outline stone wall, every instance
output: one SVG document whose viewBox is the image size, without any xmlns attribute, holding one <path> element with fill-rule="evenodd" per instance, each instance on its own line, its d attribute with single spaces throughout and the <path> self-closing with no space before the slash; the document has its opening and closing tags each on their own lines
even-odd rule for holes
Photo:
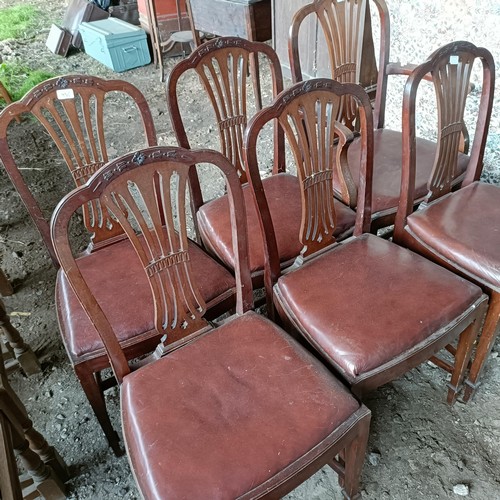
<svg viewBox="0 0 500 500">
<path fill-rule="evenodd" d="M 390 12 L 391 28 L 390 60 L 405 63 L 418 63 L 424 61 L 434 50 L 447 43 L 457 40 L 466 40 L 488 49 L 493 55 L 496 64 L 497 82 L 495 86 L 495 98 L 485 158 L 484 180 L 500 184 L 500 0 L 386 0 Z M 386 117 L 386 127 L 400 129 L 401 119 L 401 99 L 405 78 L 391 76 L 389 80 L 388 102 Z M 435 101 L 426 96 L 424 91 L 422 110 L 417 117 L 419 135 L 430 138 L 435 136 Z M 472 78 L 475 88 L 470 95 L 465 122 L 469 122 L 477 107 L 481 84 L 481 72 L 476 68 Z"/>
</svg>

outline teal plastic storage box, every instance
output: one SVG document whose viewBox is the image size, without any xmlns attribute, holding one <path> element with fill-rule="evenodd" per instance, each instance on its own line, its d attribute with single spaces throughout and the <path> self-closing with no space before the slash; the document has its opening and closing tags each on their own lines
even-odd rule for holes
<svg viewBox="0 0 500 500">
<path fill-rule="evenodd" d="M 150 63 L 151 59 L 146 38 L 145 30 L 115 18 L 109 18 L 107 19 L 91 22 L 84 22 L 80 24 L 80 29 L 86 53 L 107 66 L 117 72 L 121 72 Z"/>
</svg>

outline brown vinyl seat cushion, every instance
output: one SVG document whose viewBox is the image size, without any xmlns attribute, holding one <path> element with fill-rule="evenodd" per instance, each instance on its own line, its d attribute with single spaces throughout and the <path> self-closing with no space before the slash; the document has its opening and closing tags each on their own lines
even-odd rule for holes
<svg viewBox="0 0 500 500">
<path fill-rule="evenodd" d="M 275 287 L 278 301 L 292 311 L 291 319 L 305 336 L 323 352 L 337 369 L 351 382 L 357 377 L 382 366 L 425 340 L 432 334 L 458 317 L 482 295 L 480 288 L 416 254 L 378 237 L 366 234 L 338 246 L 305 264 L 297 270 L 281 277 Z"/>
<path fill-rule="evenodd" d="M 303 246 L 299 240 L 302 212 L 300 187 L 298 177 L 283 173 L 263 179 L 263 185 L 273 223 L 281 263 L 286 265 L 298 256 Z M 203 205 L 198 212 L 198 221 L 201 238 L 208 249 L 230 268 L 234 268 L 234 258 L 232 248 L 231 226 L 229 215 L 229 208 L 227 196 L 223 196 Z M 251 273 L 262 271 L 264 266 L 264 246 L 260 228 L 258 214 L 252 196 L 251 188 L 247 185 L 243 187 L 249 240 L 249 262 Z M 340 237 L 355 225 L 355 212 L 341 202 L 335 200 L 335 206 L 337 218 L 337 225 L 335 236 Z"/>
<path fill-rule="evenodd" d="M 197 340 L 126 376 L 121 389 L 123 432 L 132 469 L 144 498 L 234 499 L 258 486 L 321 442 L 361 406 L 347 389 L 319 362 L 278 327 L 261 316 L 250 312 L 227 323 Z"/>
<path fill-rule="evenodd" d="M 151 289 L 141 262 L 129 241 L 126 239 L 76 259 L 81 272 L 94 296 L 106 315 L 121 342 L 129 340 L 141 333 L 148 332 L 154 329 L 154 307 Z M 59 323 L 64 343 L 71 359 L 76 360 L 103 348 L 103 344 L 96 330 L 91 323 L 71 287 L 64 273 L 59 270 L 56 283 L 56 297 Z M 230 272 L 216 262 L 195 244 L 191 243 L 189 247 L 191 266 L 202 296 L 209 307 L 218 300 L 218 296 L 231 289 L 234 294 L 235 282 Z"/>
<path fill-rule="evenodd" d="M 372 213 L 396 211 L 400 198 L 402 163 L 402 133 L 386 129 L 376 129 L 374 133 L 374 152 L 372 206 Z M 437 147 L 436 143 L 425 139 L 417 138 L 416 161 L 415 200 L 422 199 L 428 192 L 427 185 L 433 166 Z M 358 184 L 360 161 L 360 139 L 356 138 L 348 149 L 348 160 L 354 182 Z M 469 160 L 467 155 L 459 153 L 457 167 L 457 177 L 462 175 L 466 170 Z"/>
<path fill-rule="evenodd" d="M 484 283 L 490 288 L 500 292 L 500 187 L 480 182 L 476 182 L 440 199 L 408 217 L 407 226 L 411 233 L 427 247 L 473 278 Z"/>
</svg>

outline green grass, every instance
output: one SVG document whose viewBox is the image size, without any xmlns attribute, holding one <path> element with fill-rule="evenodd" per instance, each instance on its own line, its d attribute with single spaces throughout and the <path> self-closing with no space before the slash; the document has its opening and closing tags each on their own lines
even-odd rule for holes
<svg viewBox="0 0 500 500">
<path fill-rule="evenodd" d="M 38 12 L 32 5 L 19 5 L 17 6 L 1 9 L 0 10 L 0 41 L 8 39 L 17 39 L 25 37 L 27 32 L 36 25 Z"/>
<path fill-rule="evenodd" d="M 0 81 L 2 82 L 14 101 L 18 100 L 29 90 L 39 83 L 56 75 L 46 71 L 33 69 L 27 67 L 16 63 L 5 63 L 0 64 Z M 0 104 L 5 104 L 1 99 L 0 100 Z"/>
</svg>

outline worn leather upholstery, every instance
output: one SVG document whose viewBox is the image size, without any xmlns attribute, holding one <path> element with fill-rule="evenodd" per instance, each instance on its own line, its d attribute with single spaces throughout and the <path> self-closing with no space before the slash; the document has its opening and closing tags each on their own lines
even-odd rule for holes
<svg viewBox="0 0 500 500">
<path fill-rule="evenodd" d="M 500 187 L 480 182 L 476 182 L 440 199 L 421 210 L 409 216 L 407 220 L 407 227 L 412 235 L 427 247 L 475 279 L 484 283 L 490 288 L 500 292 Z"/>
<path fill-rule="evenodd" d="M 376 129 L 374 133 L 374 152 L 372 206 L 372 213 L 391 211 L 396 212 L 400 196 L 402 163 L 402 136 L 400 132 L 384 129 Z M 431 173 L 435 158 L 436 150 L 436 143 L 425 139 L 417 138 L 416 165 L 416 175 L 415 186 L 416 192 L 415 201 L 423 198 L 427 193 L 427 183 Z M 360 161 L 360 139 L 356 138 L 348 149 L 348 161 L 355 183 L 358 184 Z M 459 152 L 457 168 L 460 175 L 464 173 L 468 165 L 469 157 Z"/>
<path fill-rule="evenodd" d="M 337 369 L 350 381 L 364 373 L 378 368 L 420 343 L 424 343 L 429 336 L 459 316 L 481 296 L 480 288 L 418 255 L 376 236 L 366 234 L 342 244 L 305 264 L 293 272 L 280 278 L 275 288 L 278 300 L 292 311 L 294 323 L 328 358 Z"/>
<path fill-rule="evenodd" d="M 161 359 L 125 377 L 121 390 L 123 431 L 131 465 L 144 498 L 201 499 L 233 499 L 259 485 L 319 443 L 361 406 L 327 369 L 273 323 L 259 315 L 249 312 Z"/>
<path fill-rule="evenodd" d="M 284 264 L 294 260 L 299 254 L 303 246 L 299 240 L 302 213 L 300 188 L 298 178 L 289 174 L 279 174 L 263 179 L 263 187 L 267 198 L 275 232 L 280 260 Z M 228 266 L 234 269 L 234 259 L 232 249 L 231 227 L 229 217 L 229 208 L 227 196 L 223 196 L 203 205 L 198 212 L 198 219 L 200 234 L 206 247 Z M 244 194 L 249 240 L 249 263 L 251 272 L 257 272 L 262 270 L 264 266 L 264 246 L 259 223 L 259 219 L 252 196 L 251 190 L 247 184 L 244 188 Z M 337 218 L 337 228 L 334 236 L 340 236 L 353 227 L 355 222 L 355 212 L 340 202 L 336 201 L 335 206 Z"/>
<path fill-rule="evenodd" d="M 92 293 L 108 318 L 121 343 L 139 334 L 154 329 L 154 308 L 151 289 L 144 270 L 135 251 L 127 239 L 76 259 L 81 271 Z M 91 323 L 63 273 L 60 269 L 56 283 L 56 297 L 60 328 L 66 348 L 71 358 L 75 360 L 104 347 L 96 330 Z M 192 243 L 189 248 L 191 265 L 202 295 L 208 306 L 217 301 L 217 297 L 227 290 L 234 290 L 235 282 L 231 274 L 199 248 L 196 244 Z"/>
</svg>

